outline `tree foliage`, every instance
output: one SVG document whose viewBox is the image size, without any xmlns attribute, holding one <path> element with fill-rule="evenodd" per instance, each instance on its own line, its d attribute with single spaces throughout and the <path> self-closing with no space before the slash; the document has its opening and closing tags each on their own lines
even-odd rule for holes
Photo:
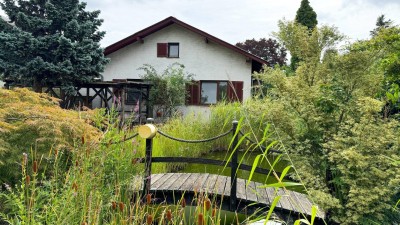
<svg viewBox="0 0 400 225">
<path fill-rule="evenodd" d="M 269 38 L 270 39 L 262 38 L 256 41 L 253 37 L 253 39 L 249 39 L 243 42 L 240 42 L 236 43 L 236 46 L 267 61 L 269 66 L 273 67 L 274 65 L 278 65 L 282 66 L 285 65 L 286 61 L 286 49 L 281 46 L 276 40 Z"/>
<path fill-rule="evenodd" d="M 317 19 L 317 15 L 316 13 L 310 5 L 309 1 L 307 0 L 302 0 L 299 8 L 296 13 L 295 21 L 300 24 L 307 27 L 310 30 L 314 29 L 317 25 L 318 23 Z"/>
<path fill-rule="evenodd" d="M 57 100 L 44 94 L 40 94 L 24 89 L 18 89 L 12 90 L 0 89 L 0 182 L 14 182 L 21 171 L 14 168 L 20 163 L 23 153 L 31 154 L 35 154 L 37 159 L 48 158 L 51 152 L 57 151 L 61 154 L 68 155 L 69 151 L 73 150 L 75 144 L 83 137 L 88 141 L 97 141 L 100 136 L 100 131 L 91 125 L 96 113 L 93 111 L 80 112 L 61 109 Z"/>
<path fill-rule="evenodd" d="M 302 0 L 299 8 L 296 13 L 295 21 L 299 24 L 303 25 L 303 26 L 307 27 L 310 32 L 316 27 L 318 23 L 317 19 L 317 15 L 316 13 L 310 5 L 308 0 Z M 291 58 L 290 67 L 293 72 L 297 69 L 298 65 L 301 61 L 301 59 L 296 53 L 289 50 L 291 54 Z"/>
<path fill-rule="evenodd" d="M 107 61 L 99 44 L 105 33 L 97 30 L 103 21 L 98 18 L 100 11 L 85 12 L 86 3 L 81 3 L 77 0 L 4 0 L 0 5 L 9 17 L 7 24 L 13 24 L 12 29 L 7 28 L 5 21 L 0 18 L 0 71 L 3 75 L 2 79 L 15 81 L 24 85 L 33 86 L 39 91 L 41 86 L 48 85 L 61 85 L 65 91 L 71 91 L 74 85 L 91 81 L 102 72 Z"/>
<path fill-rule="evenodd" d="M 346 51 L 339 54 L 335 47 L 341 36 L 334 27 L 326 27 L 316 28 L 311 32 L 305 27 L 292 22 L 280 22 L 277 37 L 285 47 L 299 56 L 301 61 L 295 73 L 290 76 L 280 68 L 266 68 L 264 72 L 255 75 L 271 87 L 266 95 L 266 107 L 262 112 L 266 112 L 274 126 L 277 137 L 287 149 L 302 180 L 310 190 L 311 195 L 320 206 L 328 212 L 330 222 L 345 224 L 365 224 L 372 223 L 389 224 L 393 218 L 400 218 L 399 213 L 389 209 L 395 204 L 393 197 L 399 192 L 400 178 L 400 168 L 393 165 L 387 157 L 399 160 L 400 150 L 398 135 L 400 123 L 393 119 L 383 118 L 381 113 L 385 102 L 375 98 L 382 89 L 382 83 L 385 79 L 385 73 L 379 65 L 380 59 L 379 49 L 367 48 L 354 50 L 353 45 Z M 280 113 L 273 113 L 272 108 L 277 108 Z"/>
<path fill-rule="evenodd" d="M 384 13 L 377 18 L 376 24 L 376 28 L 375 28 L 371 31 L 370 32 L 371 36 L 376 36 L 381 29 L 385 29 L 391 27 L 393 23 L 393 21 L 389 19 L 386 19 Z"/>
<path fill-rule="evenodd" d="M 295 69 L 303 63 L 310 65 L 319 66 L 320 64 L 320 60 L 326 52 L 334 51 L 333 47 L 342 40 L 343 40 L 344 36 L 339 33 L 335 27 L 325 25 L 314 29 L 310 31 L 304 26 L 302 26 L 292 21 L 287 21 L 283 20 L 278 22 L 279 31 L 274 33 L 276 37 L 289 52 L 297 59 L 296 64 L 297 65 Z M 310 82 L 312 82 L 314 74 L 310 74 Z"/>
<path fill-rule="evenodd" d="M 165 117 L 173 116 L 176 111 L 178 106 L 181 106 L 185 104 L 187 95 L 186 89 L 186 85 L 190 83 L 194 75 L 184 71 L 184 66 L 180 64 L 176 63 L 169 66 L 161 73 L 157 72 L 157 71 L 153 66 L 146 64 L 139 69 L 144 71 L 146 73 L 140 77 L 145 80 L 149 81 L 152 85 L 149 98 L 150 104 L 156 112 Z"/>
</svg>

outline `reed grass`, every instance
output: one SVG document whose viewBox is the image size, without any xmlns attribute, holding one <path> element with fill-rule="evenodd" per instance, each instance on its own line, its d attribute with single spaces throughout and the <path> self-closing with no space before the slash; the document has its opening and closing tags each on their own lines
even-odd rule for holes
<svg viewBox="0 0 400 225">
<path fill-rule="evenodd" d="M 99 142 L 89 141 L 83 136 L 75 142 L 73 152 L 66 152 L 51 148 L 46 156 L 38 158 L 33 149 L 29 154 L 21 156 L 21 170 L 22 178 L 20 184 L 0 193 L 0 202 L 4 204 L 0 217 L 8 224 L 145 224 L 178 224 L 217 225 L 224 224 L 220 203 L 215 197 L 209 196 L 205 193 L 196 193 L 193 202 L 187 204 L 183 199 L 178 200 L 176 205 L 158 204 L 153 204 L 151 197 L 141 198 L 138 191 L 142 183 L 143 165 L 133 159 L 144 157 L 144 140 L 137 137 L 126 141 L 126 139 L 136 132 L 135 128 L 125 127 L 119 130 L 119 123 L 112 111 L 106 118 L 99 117 L 96 123 L 103 131 L 103 136 Z M 192 114 L 186 117 L 176 117 L 158 127 L 174 137 L 185 139 L 203 139 L 213 137 L 231 129 L 233 119 L 239 119 L 244 112 L 239 110 L 236 104 L 223 103 L 222 106 L 213 108 L 213 113 L 209 121 L 198 120 L 196 115 Z M 175 142 L 158 135 L 154 140 L 153 156 L 177 156 L 196 157 L 206 154 L 212 150 L 225 150 L 231 141 L 232 135 L 210 143 L 188 144 Z M 178 169 L 181 165 L 163 164 L 154 164 L 153 172 L 164 172 Z M 249 215 L 245 221 L 236 220 L 235 224 L 248 223 L 258 217 L 254 215 Z M 254 146 L 242 142 L 241 149 L 247 146 L 246 151 L 252 151 Z M 266 217 L 267 221 L 271 216 L 275 205 L 272 206 Z M 267 142 L 267 133 L 263 131 L 261 139 Z M 243 123 L 242 127 L 251 130 L 251 124 Z M 282 181 L 283 177 L 278 177 L 281 187 L 286 185 Z M 263 126 L 263 122 L 257 121 L 257 128 Z M 306 218 L 302 218 L 302 222 L 311 223 Z M 47 165 L 48 167 L 41 171 L 41 165 Z M 251 133 L 255 137 L 261 134 Z M 188 205 L 193 205 L 188 211 Z M 279 198 L 273 202 L 276 204 Z M 44 160 L 48 162 L 41 164 Z M 52 173 L 43 172 L 47 170 Z M 239 145 L 233 148 L 238 149 Z"/>
</svg>

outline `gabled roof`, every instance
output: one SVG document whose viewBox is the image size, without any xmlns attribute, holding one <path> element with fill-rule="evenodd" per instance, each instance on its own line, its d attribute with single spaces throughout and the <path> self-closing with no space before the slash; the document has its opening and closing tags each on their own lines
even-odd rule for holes
<svg viewBox="0 0 400 225">
<path fill-rule="evenodd" d="M 218 38 L 196 28 L 173 17 L 169 17 L 165 19 L 136 33 L 125 38 L 113 44 L 112 44 L 105 48 L 104 53 L 106 56 L 122 48 L 135 42 L 140 41 L 144 38 L 156 32 L 173 24 L 175 24 L 185 28 L 204 37 L 209 41 L 213 42 L 230 49 L 249 58 L 250 59 L 257 62 L 261 64 L 268 64 L 266 61 L 252 54 L 222 40 Z"/>
</svg>

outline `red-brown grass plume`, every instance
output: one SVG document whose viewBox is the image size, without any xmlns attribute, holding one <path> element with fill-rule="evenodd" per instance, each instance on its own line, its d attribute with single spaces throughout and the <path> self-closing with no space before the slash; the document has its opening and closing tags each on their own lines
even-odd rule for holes
<svg viewBox="0 0 400 225">
<path fill-rule="evenodd" d="M 210 199 L 207 198 L 204 203 L 205 207 L 205 208 L 207 211 L 210 210 L 212 204 L 211 203 Z"/>
<path fill-rule="evenodd" d="M 111 204 L 112 209 L 115 210 L 116 210 L 117 206 L 117 204 L 114 200 Z"/>
<path fill-rule="evenodd" d="M 33 163 L 33 167 L 32 168 L 34 173 L 37 173 L 38 171 L 38 163 L 36 159 Z"/>
<path fill-rule="evenodd" d="M 172 213 L 170 209 L 168 209 L 166 213 L 166 215 L 167 221 L 171 222 L 172 218 Z"/>
<path fill-rule="evenodd" d="M 27 175 L 26 178 L 26 185 L 29 185 L 30 183 L 30 175 Z"/>
<path fill-rule="evenodd" d="M 151 194 L 147 194 L 146 197 L 146 203 L 149 205 L 151 202 Z"/>
<path fill-rule="evenodd" d="M 123 211 L 125 206 L 123 202 L 119 202 L 119 210 L 122 212 Z"/>
<path fill-rule="evenodd" d="M 146 223 L 147 225 L 151 225 L 153 222 L 153 217 L 150 213 L 149 215 L 147 215 Z"/>
<path fill-rule="evenodd" d="M 212 215 L 213 219 L 216 215 L 217 213 L 217 208 L 213 208 Z"/>
<path fill-rule="evenodd" d="M 197 225 L 204 225 L 204 215 L 201 213 L 199 213 L 198 216 Z"/>
<path fill-rule="evenodd" d="M 182 198 L 181 202 L 181 206 L 184 207 L 186 206 L 186 202 L 184 198 Z"/>
</svg>

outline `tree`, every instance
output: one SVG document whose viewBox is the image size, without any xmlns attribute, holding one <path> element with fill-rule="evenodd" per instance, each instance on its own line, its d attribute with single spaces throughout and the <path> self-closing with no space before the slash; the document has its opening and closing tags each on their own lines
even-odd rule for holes
<svg viewBox="0 0 400 225">
<path fill-rule="evenodd" d="M 389 157 L 399 161 L 400 150 L 399 139 L 396 135 L 399 131 L 399 122 L 392 118 L 382 118 L 383 101 L 375 98 L 382 88 L 382 83 L 385 79 L 385 71 L 378 67 L 382 49 L 349 46 L 345 52 L 336 51 L 336 46 L 341 36 L 334 27 L 323 26 L 314 28 L 311 32 L 306 27 L 294 22 L 279 22 L 280 31 L 276 35 L 286 48 L 300 57 L 301 61 L 293 76 L 287 76 L 285 71 L 280 68 L 267 68 L 263 73 L 254 75 L 270 86 L 265 101 L 268 105 L 256 110 L 268 115 L 273 124 L 277 139 L 283 143 L 301 178 L 316 203 L 328 213 L 328 224 L 338 223 L 345 224 L 390 224 L 390 221 L 399 221 L 400 213 L 390 210 L 398 199 L 400 180 L 400 168 L 392 165 Z"/>
<path fill-rule="evenodd" d="M 377 24 L 386 24 L 385 26 L 377 27 L 375 35 L 372 35 L 371 39 L 356 42 L 352 47 L 352 51 L 359 51 L 372 50 L 377 52 L 376 58 L 378 58 L 376 65 L 377 69 L 384 71 L 384 77 L 381 92 L 377 95 L 387 103 L 383 111 L 383 115 L 385 118 L 390 117 L 394 117 L 400 120 L 400 103 L 399 101 L 400 93 L 400 29 L 398 26 L 386 23 L 378 22 L 382 20 L 385 21 L 384 17 L 383 15 L 378 18 Z"/>
<path fill-rule="evenodd" d="M 373 29 L 375 30 L 370 31 L 371 36 L 376 36 L 381 29 L 388 28 L 392 26 L 393 21 L 389 19 L 386 19 L 384 13 L 377 18 L 376 24 L 376 28 Z"/>
<path fill-rule="evenodd" d="M 269 38 L 270 39 L 262 38 L 256 41 L 253 37 L 253 39 L 249 39 L 243 42 L 240 42 L 236 43 L 236 46 L 267 61 L 269 66 L 273 67 L 275 65 L 279 65 L 281 66 L 285 64 L 286 60 L 286 49 L 279 44 L 276 40 Z"/>
<path fill-rule="evenodd" d="M 278 21 L 279 31 L 273 34 L 284 47 L 289 50 L 293 57 L 297 58 L 296 68 L 292 70 L 295 72 L 297 68 L 301 66 L 300 62 L 305 63 L 312 64 L 319 67 L 321 58 L 323 58 L 325 52 L 327 52 L 343 39 L 343 35 L 340 35 L 336 27 L 323 25 L 319 28 L 315 28 L 311 31 L 307 29 L 307 27 L 292 21 Z M 309 75 L 309 82 L 312 84 L 317 74 L 310 72 Z"/>
<path fill-rule="evenodd" d="M 169 117 L 174 115 L 177 109 L 177 107 L 185 104 L 187 95 L 186 85 L 190 83 L 193 77 L 193 74 L 187 73 L 184 72 L 184 66 L 180 64 L 176 63 L 169 66 L 161 74 L 157 72 L 155 68 L 150 65 L 145 64 L 144 67 L 138 68 L 146 73 L 140 77 L 145 80 L 150 81 L 152 85 L 149 98 L 150 104 L 157 113 L 157 116 Z"/>
<path fill-rule="evenodd" d="M 3 80 L 11 80 L 20 84 L 34 87 L 35 91 L 40 91 L 42 86 L 60 85 L 67 92 L 73 92 L 73 86 L 81 83 L 90 82 L 102 72 L 108 60 L 104 56 L 99 44 L 105 33 L 97 30 L 103 21 L 97 17 L 101 11 L 85 12 L 86 3 L 81 3 L 77 0 L 4 0 L 0 5 L 9 17 L 8 24 L 13 24 L 13 29 L 5 29 L 6 26 L 1 26 L 5 21 L 0 18 L 0 73 Z"/>
<path fill-rule="evenodd" d="M 307 27 L 311 32 L 318 24 L 317 18 L 317 14 L 316 13 L 310 5 L 308 0 L 302 0 L 299 8 L 296 13 L 295 21 L 300 24 Z M 294 71 L 297 69 L 298 65 L 301 60 L 295 53 L 291 52 L 292 56 L 291 59 L 290 68 Z"/>
<path fill-rule="evenodd" d="M 299 8 L 297 11 L 295 19 L 296 22 L 305 26 L 310 30 L 314 29 L 318 23 L 317 19 L 317 15 L 316 13 L 310 5 L 308 0 L 302 0 Z"/>
</svg>

